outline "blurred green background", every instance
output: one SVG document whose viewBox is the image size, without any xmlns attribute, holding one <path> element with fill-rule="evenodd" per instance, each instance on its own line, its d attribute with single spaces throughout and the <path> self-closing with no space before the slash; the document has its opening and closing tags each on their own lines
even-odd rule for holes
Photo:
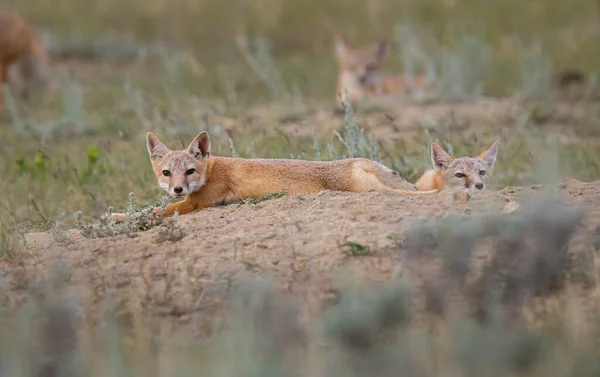
<svg viewBox="0 0 600 377">
<path fill-rule="evenodd" d="M 494 73 L 488 80 L 488 91 L 508 94 L 518 82 L 517 56 L 520 52 L 514 42 L 516 36 L 524 45 L 537 38 L 554 68 L 575 67 L 596 73 L 598 63 L 600 6 L 596 0 L 562 1 L 558 0 L 502 1 L 470 0 L 420 0 L 416 1 L 372 0 L 255 0 L 251 1 L 231 0 L 226 3 L 212 0 L 127 0 L 90 1 L 80 0 L 11 0 L 2 2 L 5 8 L 17 10 L 38 26 L 50 30 L 59 37 L 93 40 L 109 29 L 122 36 L 129 34 L 142 41 L 160 40 L 193 50 L 200 63 L 209 67 L 235 64 L 240 59 L 234 40 L 237 35 L 267 38 L 272 53 L 278 60 L 288 82 L 299 87 L 303 94 L 325 98 L 334 96 L 327 89 L 334 81 L 332 39 L 333 33 L 339 33 L 355 43 L 369 43 L 380 36 L 394 39 L 394 31 L 399 22 L 408 22 L 422 29 L 424 41 L 451 46 L 465 35 L 476 35 L 495 48 Z M 391 58 L 391 67 L 400 62 Z"/>
</svg>

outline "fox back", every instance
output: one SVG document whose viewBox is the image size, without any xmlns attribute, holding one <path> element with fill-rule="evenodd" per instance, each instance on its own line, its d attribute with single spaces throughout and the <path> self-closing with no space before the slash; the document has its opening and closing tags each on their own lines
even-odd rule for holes
<svg viewBox="0 0 600 377">
<path fill-rule="evenodd" d="M 438 144 L 434 142 L 431 147 L 431 157 L 433 165 L 433 170 L 428 170 L 424 174 L 416 183 L 417 188 L 422 191 L 436 189 L 440 190 L 448 189 L 452 190 L 459 189 L 474 189 L 481 190 L 486 189 L 490 179 L 496 159 L 499 141 L 496 141 L 490 148 L 479 155 L 475 157 L 466 157 L 454 158 L 448 153 Z"/>
<path fill-rule="evenodd" d="M 335 50 L 339 69 L 337 88 L 338 100 L 344 104 L 346 92 L 351 103 L 367 97 L 395 94 L 405 94 L 410 88 L 410 84 L 415 89 L 428 92 L 433 88 L 422 75 L 414 77 L 411 84 L 401 75 L 386 75 L 380 72 L 388 50 L 388 43 L 385 39 L 365 47 L 357 48 L 352 47 L 341 39 L 337 39 Z"/>
</svg>

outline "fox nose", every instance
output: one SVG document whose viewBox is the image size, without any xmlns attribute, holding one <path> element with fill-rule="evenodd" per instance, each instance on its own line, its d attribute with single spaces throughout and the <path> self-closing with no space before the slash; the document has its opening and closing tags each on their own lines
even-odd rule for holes
<svg viewBox="0 0 600 377">
<path fill-rule="evenodd" d="M 475 184 L 475 188 L 479 190 L 483 189 L 484 186 L 483 183 L 480 182 Z"/>
<path fill-rule="evenodd" d="M 181 194 L 183 192 L 183 188 L 181 187 L 176 187 L 172 190 L 177 194 Z"/>
</svg>

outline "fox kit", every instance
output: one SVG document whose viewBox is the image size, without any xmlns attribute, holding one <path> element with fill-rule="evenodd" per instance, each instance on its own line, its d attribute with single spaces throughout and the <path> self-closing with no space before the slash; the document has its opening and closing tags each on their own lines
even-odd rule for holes
<svg viewBox="0 0 600 377">
<path fill-rule="evenodd" d="M 230 203 L 249 198 L 259 198 L 273 192 L 287 190 L 287 195 L 297 195 L 313 193 L 325 190 L 344 191 L 363 193 L 370 191 L 387 191 L 410 195 L 433 194 L 438 190 L 418 191 L 415 186 L 384 165 L 364 158 L 352 158 L 334 161 L 310 161 L 287 159 L 251 159 L 220 157 L 210 155 L 210 142 L 208 132 L 200 132 L 185 150 L 171 151 L 150 131 L 147 135 L 147 147 L 152 167 L 157 177 L 159 186 L 175 198 L 185 198 L 183 201 L 171 204 L 165 208 L 164 216 L 170 216 L 177 212 L 181 215 L 221 203 Z M 126 220 L 124 214 L 112 214 L 113 219 L 118 222 Z"/>
<path fill-rule="evenodd" d="M 47 57 L 45 47 L 41 40 L 27 22 L 20 16 L 16 14 L 4 11 L 0 11 L 0 85 L 8 84 L 8 72 L 12 65 L 16 66 L 19 74 L 24 82 L 25 86 L 20 95 L 26 100 L 29 96 L 30 92 L 34 87 L 43 85 L 45 80 L 45 72 L 47 64 Z M 3 101 L 2 93 L 0 93 L 0 105 Z"/>
<path fill-rule="evenodd" d="M 415 184 L 419 190 L 427 191 L 435 189 L 441 191 L 445 189 L 473 189 L 484 190 L 490 178 L 496 159 L 499 141 L 496 141 L 491 147 L 476 157 L 465 157 L 455 158 L 450 155 L 438 144 L 434 142 L 431 147 L 431 157 L 434 169 L 426 171 L 422 177 Z"/>
<path fill-rule="evenodd" d="M 405 94 L 411 87 L 411 83 L 402 75 L 385 75 L 380 72 L 383 62 L 387 54 L 388 44 L 385 39 L 371 45 L 360 48 L 354 48 L 350 46 L 342 39 L 338 37 L 335 49 L 339 70 L 337 85 L 338 100 L 344 105 L 346 90 L 350 103 L 355 102 L 367 97 L 396 94 Z M 424 75 L 412 77 L 412 86 L 415 90 L 430 93 L 433 89 L 432 85 L 428 83 Z"/>
</svg>

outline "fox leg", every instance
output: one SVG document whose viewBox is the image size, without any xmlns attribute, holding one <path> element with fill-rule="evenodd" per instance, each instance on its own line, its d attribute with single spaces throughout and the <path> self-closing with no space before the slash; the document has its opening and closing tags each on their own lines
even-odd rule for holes
<svg viewBox="0 0 600 377">
<path fill-rule="evenodd" d="M 172 216 L 177 212 L 180 214 L 186 214 L 192 212 L 196 209 L 195 203 L 186 199 L 185 201 L 170 204 L 165 207 L 163 215 L 165 217 Z M 111 218 L 117 223 L 123 222 L 127 220 L 127 214 L 123 213 L 111 213 Z M 149 217 L 152 219 L 156 219 L 160 217 L 161 213 L 160 207 L 156 207 Z"/>
<path fill-rule="evenodd" d="M 227 190 L 223 188 L 210 190 L 195 192 L 187 196 L 183 201 L 170 204 L 165 207 L 162 217 L 166 217 L 173 216 L 176 212 L 180 215 L 187 214 L 202 209 L 206 208 L 223 201 L 227 196 Z M 117 223 L 125 221 L 127 217 L 125 214 L 116 213 L 112 213 L 111 216 Z M 161 211 L 160 207 L 155 207 L 153 215 L 157 218 L 161 217 Z"/>
<path fill-rule="evenodd" d="M 8 81 L 8 71 L 11 61 L 6 59 L 0 62 L 0 106 L 2 106 L 4 102 L 4 85 L 6 85 Z"/>
<path fill-rule="evenodd" d="M 180 215 L 186 214 L 194 211 L 198 208 L 196 204 L 192 201 L 187 198 L 180 202 L 170 204 L 165 207 L 164 213 L 164 217 L 168 217 L 173 215 L 177 212 Z"/>
<path fill-rule="evenodd" d="M 199 191 L 189 194 L 183 201 L 171 204 L 166 207 L 164 213 L 164 217 L 172 216 L 177 211 L 180 215 L 187 214 L 194 211 L 210 207 L 218 203 L 222 202 L 227 198 L 228 190 L 224 187 L 220 187 L 215 185 L 208 189 L 203 188 Z"/>
</svg>

